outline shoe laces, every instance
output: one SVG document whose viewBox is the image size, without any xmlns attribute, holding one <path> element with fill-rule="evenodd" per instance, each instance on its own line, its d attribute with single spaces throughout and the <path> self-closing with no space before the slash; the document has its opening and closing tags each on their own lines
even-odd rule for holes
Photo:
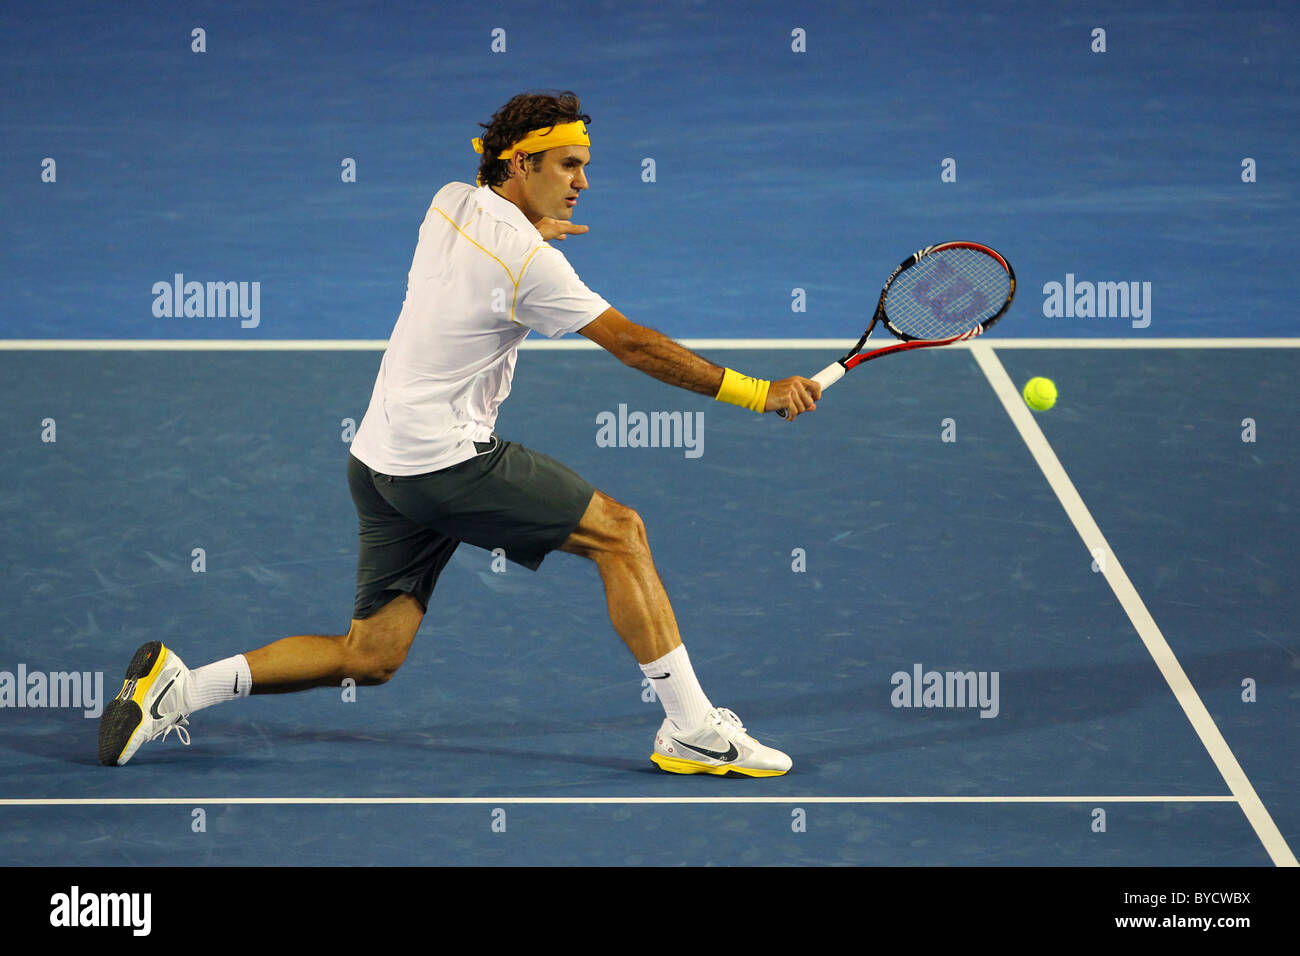
<svg viewBox="0 0 1300 956">
<path fill-rule="evenodd" d="M 188 715 L 178 715 L 175 720 L 153 735 L 149 741 L 161 739 L 165 740 L 172 731 L 176 732 L 178 738 L 185 746 L 189 746 L 191 741 L 190 735 L 187 729 L 188 725 Z"/>
<path fill-rule="evenodd" d="M 743 740 L 748 741 L 752 740 L 747 733 L 739 717 L 732 710 L 725 708 L 714 708 L 719 720 L 716 722 L 722 725 L 730 724 Z"/>
</svg>

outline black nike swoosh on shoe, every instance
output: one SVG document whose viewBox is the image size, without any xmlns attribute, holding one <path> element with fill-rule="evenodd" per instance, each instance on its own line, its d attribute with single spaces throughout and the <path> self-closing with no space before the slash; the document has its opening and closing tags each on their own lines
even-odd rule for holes
<svg viewBox="0 0 1300 956">
<path fill-rule="evenodd" d="M 169 689 L 176 682 L 174 677 L 160 694 L 159 693 L 151 705 L 150 712 L 154 719 L 163 719 L 164 715 L 158 712 L 158 705 Z"/>
<path fill-rule="evenodd" d="M 237 695 L 239 691 L 239 677 L 237 673 L 234 679 L 234 685 L 233 692 Z"/>
<path fill-rule="evenodd" d="M 665 679 L 671 676 L 671 672 L 667 672 L 662 675 L 648 675 L 652 680 Z"/>
<path fill-rule="evenodd" d="M 687 744 L 674 737 L 672 737 L 675 743 L 709 757 L 727 762 L 735 760 L 738 755 L 738 751 L 733 742 L 729 744 L 729 749 L 725 752 L 717 752 Z"/>
</svg>

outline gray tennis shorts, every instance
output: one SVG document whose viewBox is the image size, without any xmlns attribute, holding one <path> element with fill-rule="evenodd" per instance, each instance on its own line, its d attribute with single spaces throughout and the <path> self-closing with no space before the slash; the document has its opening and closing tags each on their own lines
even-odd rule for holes
<svg viewBox="0 0 1300 956">
<path fill-rule="evenodd" d="M 493 434 L 491 442 L 475 443 L 476 457 L 441 470 L 415 476 L 389 476 L 375 471 L 349 454 L 348 479 L 359 521 L 360 544 L 354 618 L 365 619 L 403 592 L 413 595 L 426 610 L 438 577 L 461 541 L 490 551 L 501 547 L 507 559 L 535 571 L 547 553 L 559 547 L 577 527 L 596 489 L 564 464 Z"/>
</svg>

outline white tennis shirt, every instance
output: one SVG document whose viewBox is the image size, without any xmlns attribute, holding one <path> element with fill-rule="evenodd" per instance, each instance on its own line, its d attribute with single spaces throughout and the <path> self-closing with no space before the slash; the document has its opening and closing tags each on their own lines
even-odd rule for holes
<svg viewBox="0 0 1300 956">
<path fill-rule="evenodd" d="M 611 306 L 582 282 L 560 251 L 547 244 L 517 206 L 485 187 L 450 182 L 436 194 L 421 227 L 402 308 L 382 361 L 368 408 L 351 446 L 351 453 L 375 471 L 392 475 L 414 475 L 448 468 L 477 454 L 472 442 L 490 440 L 500 406 L 510 391 L 519 345 L 532 329 L 554 339 L 587 325 Z"/>
</svg>

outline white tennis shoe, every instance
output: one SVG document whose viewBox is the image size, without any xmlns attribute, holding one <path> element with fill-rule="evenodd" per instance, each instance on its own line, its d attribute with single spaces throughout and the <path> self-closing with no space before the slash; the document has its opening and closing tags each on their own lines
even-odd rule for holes
<svg viewBox="0 0 1300 956">
<path fill-rule="evenodd" d="M 761 744 L 747 733 L 739 718 L 729 709 L 715 707 L 698 727 L 683 731 L 666 718 L 655 739 L 651 760 L 663 770 L 683 774 L 704 773 L 722 775 L 734 773 L 755 777 L 775 776 L 786 773 L 792 766 L 792 759 L 784 753 Z"/>
<path fill-rule="evenodd" d="M 99 725 L 99 761 L 105 765 L 125 765 L 143 743 L 166 736 L 174 730 L 184 745 L 189 746 L 188 714 L 182 713 L 190 672 L 179 656 L 155 640 L 139 647 L 127 668 L 124 686 L 117 696 L 106 706 Z"/>
</svg>

